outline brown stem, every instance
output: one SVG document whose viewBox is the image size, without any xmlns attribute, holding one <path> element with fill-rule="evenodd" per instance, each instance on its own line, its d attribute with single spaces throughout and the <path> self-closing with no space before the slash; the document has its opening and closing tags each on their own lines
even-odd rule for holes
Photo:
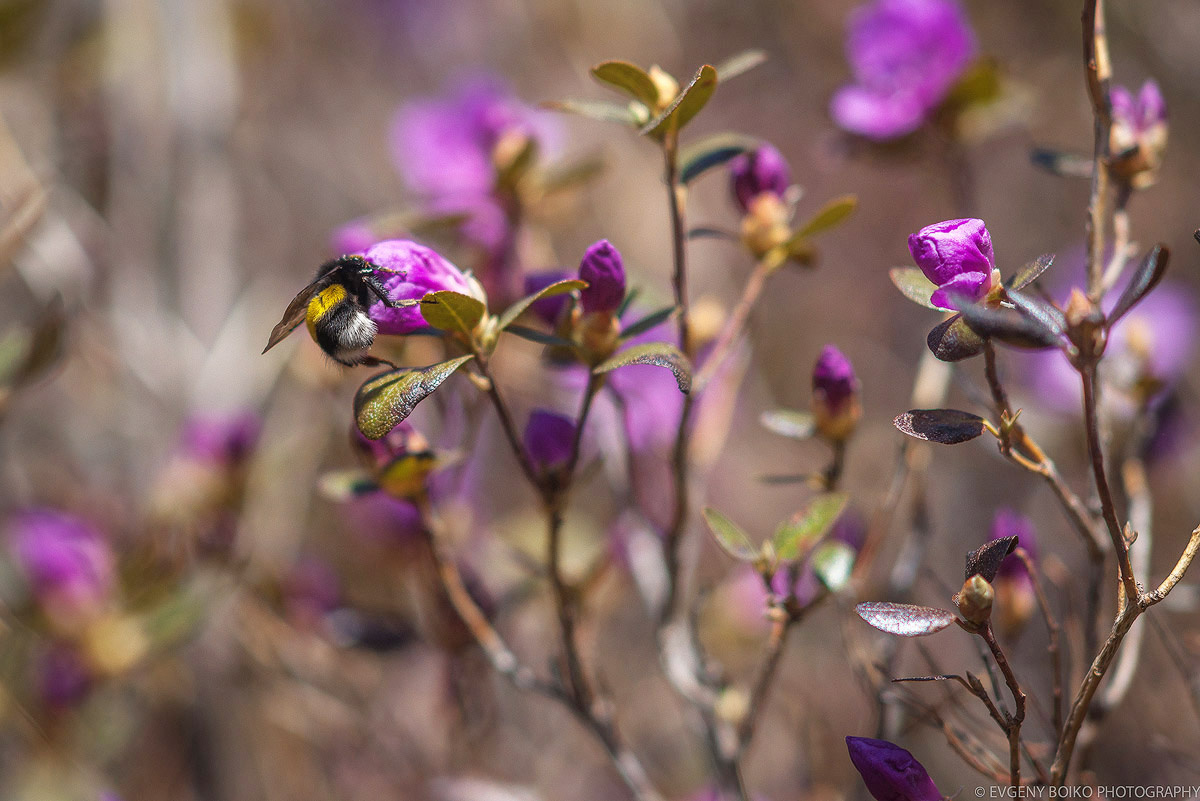
<svg viewBox="0 0 1200 801">
<path fill-rule="evenodd" d="M 994 634 L 990 624 L 986 624 L 980 632 L 1003 676 L 1013 698 L 1015 707 L 1013 714 L 1006 716 L 1007 725 L 1005 729 L 1009 741 L 1010 751 L 1010 780 L 1013 787 L 1020 786 L 1020 730 L 1026 714 L 1026 696 Z"/>
<path fill-rule="evenodd" d="M 1088 294 L 1093 302 L 1099 302 L 1103 293 L 1103 269 L 1106 211 L 1110 180 L 1108 167 L 1112 113 L 1109 89 L 1111 78 L 1111 65 L 1108 48 L 1103 0 L 1084 0 L 1082 19 L 1084 59 L 1088 89 L 1094 112 L 1094 150 L 1091 191 L 1088 206 L 1087 229 Z"/>
<path fill-rule="evenodd" d="M 535 489 L 542 493 L 542 480 L 540 474 L 523 447 L 521 439 L 508 408 L 501 395 L 490 369 L 490 364 L 478 347 L 472 346 L 475 357 L 476 366 L 487 385 L 487 392 L 498 417 L 507 440 L 526 478 Z"/>
<path fill-rule="evenodd" d="M 1048 639 L 1048 649 L 1051 660 L 1053 691 L 1053 702 L 1052 715 L 1055 738 L 1061 736 L 1063 724 L 1063 670 L 1060 638 L 1061 632 L 1060 627 L 1052 612 L 1039 575 L 1029 554 L 1024 548 L 1017 547 L 1013 553 L 1023 564 L 1031 580 L 1037 602 L 1047 629 Z"/>
</svg>

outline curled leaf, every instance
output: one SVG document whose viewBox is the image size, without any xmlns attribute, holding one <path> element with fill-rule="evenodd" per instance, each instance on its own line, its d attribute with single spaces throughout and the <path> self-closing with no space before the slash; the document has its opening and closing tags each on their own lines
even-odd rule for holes
<svg viewBox="0 0 1200 801">
<path fill-rule="evenodd" d="M 967 554 L 965 564 L 965 579 L 969 579 L 975 575 L 979 575 L 989 582 L 994 580 L 1004 558 L 1016 548 L 1018 543 L 1018 537 L 1014 535 L 989 541 L 979 548 Z"/>
<path fill-rule="evenodd" d="M 403 369 L 387 371 L 371 378 L 360 387 L 354 399 L 354 411 L 356 423 L 363 435 L 372 440 L 380 439 L 411 414 L 417 404 L 437 389 L 440 384 L 473 356 L 467 355 L 420 369 Z"/>
<path fill-rule="evenodd" d="M 661 139 L 671 130 L 677 131 L 682 129 L 708 102 L 717 87 L 717 71 L 711 65 L 704 65 L 697 72 L 692 80 L 666 109 L 642 127 L 640 133 Z"/>
<path fill-rule="evenodd" d="M 675 377 L 679 390 L 685 394 L 691 391 L 692 371 L 690 360 L 674 346 L 668 343 L 648 343 L 631 347 L 617 354 L 594 368 L 593 372 L 599 374 L 606 373 L 621 367 L 638 364 L 652 365 L 669 369 Z"/>
<path fill-rule="evenodd" d="M 911 410 L 897 416 L 893 422 L 896 428 L 906 435 L 922 440 L 943 444 L 956 444 L 969 441 L 981 435 L 984 428 L 984 421 L 982 417 L 963 411 L 951 409 L 934 409 L 930 410 Z"/>
<path fill-rule="evenodd" d="M 689 183 L 711 168 L 721 165 L 744 153 L 754 149 L 759 146 L 759 140 L 746 135 L 734 133 L 720 133 L 706 137 L 681 149 L 679 156 L 679 179 L 681 183 Z"/>
<path fill-rule="evenodd" d="M 957 362 L 977 355 L 983 351 L 986 341 L 967 324 L 960 313 L 953 316 L 934 327 L 927 336 L 927 344 L 930 350 L 939 360 L 947 362 Z"/>
<path fill-rule="evenodd" d="M 1151 249 L 1139 264 L 1129 283 L 1121 294 L 1109 316 L 1109 326 L 1114 325 L 1157 285 L 1165 273 L 1169 258 L 1169 250 L 1161 243 Z"/>
<path fill-rule="evenodd" d="M 955 619 L 954 614 L 943 609 L 914 605 L 888 602 L 866 602 L 856 605 L 856 611 L 863 620 L 876 629 L 893 635 L 907 637 L 925 636 L 938 632 L 952 624 Z"/>
</svg>

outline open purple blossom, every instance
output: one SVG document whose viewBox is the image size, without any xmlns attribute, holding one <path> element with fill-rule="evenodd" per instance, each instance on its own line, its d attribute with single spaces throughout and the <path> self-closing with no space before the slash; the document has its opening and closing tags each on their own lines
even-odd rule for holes
<svg viewBox="0 0 1200 801">
<path fill-rule="evenodd" d="M 375 244 L 365 250 L 362 255 L 378 268 L 376 274 L 393 300 L 420 300 L 426 293 L 442 290 L 449 290 L 479 298 L 482 293 L 477 284 L 458 268 L 431 249 L 408 240 L 386 240 Z M 388 307 L 381 301 L 377 301 L 368 308 L 369 317 L 378 325 L 378 333 L 402 335 L 427 327 L 419 306 Z"/>
<path fill-rule="evenodd" d="M 623 301 L 626 290 L 626 280 L 622 257 L 618 250 L 607 240 L 600 240 L 588 248 L 581 261 L 578 277 L 589 285 L 580 292 L 581 305 L 585 313 L 600 312 L 615 312 Z"/>
<path fill-rule="evenodd" d="M 35 508 L 18 514 L 9 522 L 9 539 L 16 563 L 27 578 L 33 595 L 52 619 L 68 624 L 96 613 L 106 602 L 113 588 L 115 578 L 113 558 L 109 545 L 100 532 L 88 522 L 68 514 L 48 508 Z"/>
<path fill-rule="evenodd" d="M 952 296 L 959 295 L 975 302 L 984 298 L 995 284 L 995 264 L 991 238 L 984 222 L 976 217 L 943 221 L 927 226 L 908 237 L 909 250 L 916 264 L 930 281 L 939 288 L 930 296 L 933 304 L 944 309 L 954 309 Z"/>
<path fill-rule="evenodd" d="M 523 444 L 531 460 L 543 471 L 549 472 L 564 467 L 570 459 L 573 444 L 576 434 L 576 426 L 572 418 L 544 409 L 536 409 L 531 414 L 523 435 Z"/>
<path fill-rule="evenodd" d="M 923 766 L 907 750 L 885 740 L 848 736 L 846 742 L 851 760 L 862 777 L 867 789 L 877 801 L 941 801 L 942 795 Z"/>
<path fill-rule="evenodd" d="M 832 117 L 842 129 L 874 140 L 885 141 L 906 135 L 917 129 L 940 105 L 971 62 L 976 52 L 975 37 L 959 4 L 953 0 L 876 0 L 856 9 L 851 19 L 846 44 L 846 54 L 854 75 L 854 82 L 836 93 L 831 104 Z"/>
<path fill-rule="evenodd" d="M 787 162 L 779 151 L 772 145 L 765 143 L 753 151 L 740 155 L 730 162 L 731 181 L 734 198 L 743 212 L 749 212 L 753 200 L 760 195 L 768 193 L 778 196 L 784 195 L 791 183 L 790 171 Z"/>
</svg>

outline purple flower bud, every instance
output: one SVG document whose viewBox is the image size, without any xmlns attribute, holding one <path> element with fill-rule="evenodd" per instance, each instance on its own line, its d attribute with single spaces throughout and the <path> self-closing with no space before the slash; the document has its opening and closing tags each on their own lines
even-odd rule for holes
<svg viewBox="0 0 1200 801">
<path fill-rule="evenodd" d="M 75 648 L 60 642 L 49 646 L 40 653 L 36 661 L 36 681 L 39 693 L 45 705 L 52 708 L 61 709 L 75 705 L 85 698 L 91 686 L 93 678 L 91 671 Z"/>
<path fill-rule="evenodd" d="M 821 352 L 812 372 L 812 383 L 814 395 L 819 397 L 830 413 L 835 415 L 841 413 L 849 402 L 856 396 L 859 390 L 859 383 L 852 365 L 845 355 L 833 345 L 826 345 Z"/>
<path fill-rule="evenodd" d="M 982 299 L 992 287 L 992 271 L 995 267 L 991 237 L 982 220 L 973 218 L 946 221 L 927 226 L 909 237 L 909 248 L 914 261 L 928 279 L 939 287 L 930 300 L 938 307 L 952 309 L 952 296 L 956 294 L 964 295 L 974 301 Z"/>
<path fill-rule="evenodd" d="M 333 231 L 330 238 L 330 248 L 333 253 L 339 255 L 360 253 L 380 239 L 373 230 L 368 220 L 364 218 L 360 218 L 347 222 Z"/>
<path fill-rule="evenodd" d="M 477 297 L 482 294 L 476 283 L 455 266 L 431 249 L 407 240 L 387 240 L 373 245 L 362 254 L 377 268 L 377 276 L 393 300 L 419 300 L 428 292 L 449 290 Z M 368 308 L 368 314 L 377 325 L 379 333 L 399 335 L 411 333 L 427 326 L 418 306 L 392 308 L 377 300 Z"/>
<path fill-rule="evenodd" d="M 831 102 L 831 113 L 838 125 L 847 131 L 880 141 L 898 138 L 915 130 L 937 109 L 974 57 L 976 45 L 973 33 L 959 5 L 953 0 L 876 0 L 857 9 L 851 19 L 846 44 L 846 53 L 854 74 L 854 83 L 839 90 Z"/>
<path fill-rule="evenodd" d="M 1165 100 L 1156 81 L 1151 79 L 1146 81 L 1139 92 L 1137 108 L 1138 128 L 1143 132 L 1148 130 L 1153 126 L 1167 121 L 1167 109 Z"/>
<path fill-rule="evenodd" d="M 781 197 L 791 184 L 789 166 L 780 152 L 772 145 L 764 143 L 755 150 L 737 157 L 730 163 L 730 169 L 734 196 L 740 208 L 745 212 L 749 211 L 751 202 L 757 196 L 764 193 L 772 193 Z"/>
<path fill-rule="evenodd" d="M 100 532 L 88 523 L 76 517 L 52 509 L 41 508 L 19 513 L 9 524 L 10 543 L 16 562 L 27 578 L 33 594 L 50 617 L 61 623 L 69 624 L 96 613 L 107 599 L 114 585 L 114 569 L 112 553 Z"/>
<path fill-rule="evenodd" d="M 254 448 L 260 432 L 261 422 L 255 412 L 245 411 L 233 415 L 196 417 L 189 421 L 183 432 L 181 449 L 184 456 L 193 460 L 225 466 L 231 466 L 244 460 Z"/>
<path fill-rule="evenodd" d="M 848 736 L 846 742 L 851 760 L 861 775 L 868 790 L 877 801 L 941 801 L 942 795 L 922 765 L 906 750 L 885 740 Z"/>
<path fill-rule="evenodd" d="M 612 312 L 617 310 L 624 298 L 626 289 L 625 275 L 621 253 L 607 240 L 600 240 L 588 248 L 580 264 L 579 277 L 588 283 L 588 288 L 581 290 L 581 304 L 585 313 L 601 311 Z"/>
<path fill-rule="evenodd" d="M 526 451 L 535 464 L 543 471 L 551 471 L 565 466 L 569 460 L 577 428 L 571 418 L 548 410 L 536 409 L 531 414 L 524 432 L 523 440 Z"/>
<path fill-rule="evenodd" d="M 535 301 L 530 308 L 535 315 L 549 326 L 555 326 L 559 320 L 563 310 L 569 301 L 568 295 L 562 294 Z M 574 277 L 564 270 L 553 270 L 527 274 L 524 279 L 524 295 L 531 295 L 553 284 Z"/>
<path fill-rule="evenodd" d="M 1003 508 L 996 511 L 993 521 L 991 538 L 995 540 L 1011 536 L 1018 536 L 1018 546 L 1027 551 L 1032 559 L 1036 558 L 1037 551 L 1034 528 L 1032 521 L 1010 509 Z M 1027 576 L 1023 563 L 1012 555 L 1002 561 L 998 574 L 999 577 Z"/>
</svg>

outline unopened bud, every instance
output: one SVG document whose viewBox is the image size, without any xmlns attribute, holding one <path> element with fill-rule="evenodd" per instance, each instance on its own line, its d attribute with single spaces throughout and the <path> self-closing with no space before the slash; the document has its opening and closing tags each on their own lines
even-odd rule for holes
<svg viewBox="0 0 1200 801">
<path fill-rule="evenodd" d="M 994 591 L 990 583 L 979 575 L 972 575 L 962 586 L 959 593 L 955 595 L 953 599 L 959 611 L 968 622 L 978 625 L 982 625 L 988 622 L 991 616 L 994 597 Z"/>
<path fill-rule="evenodd" d="M 680 90 L 679 82 L 671 75 L 656 65 L 652 65 L 648 71 L 649 77 L 656 87 L 658 94 L 658 99 L 656 111 L 661 111 L 671 104 L 678 95 Z"/>
<path fill-rule="evenodd" d="M 754 256 L 760 258 L 775 248 L 785 243 L 791 236 L 789 225 L 789 208 L 781 197 L 772 193 L 763 193 L 754 197 L 750 202 L 741 224 L 741 238 L 743 243 Z"/>
<path fill-rule="evenodd" d="M 827 345 L 822 351 L 813 369 L 812 378 L 813 393 L 812 406 L 818 432 L 827 440 L 833 442 L 843 441 L 851 436 L 862 413 L 859 397 L 859 382 L 851 363 L 835 346 Z"/>
</svg>

